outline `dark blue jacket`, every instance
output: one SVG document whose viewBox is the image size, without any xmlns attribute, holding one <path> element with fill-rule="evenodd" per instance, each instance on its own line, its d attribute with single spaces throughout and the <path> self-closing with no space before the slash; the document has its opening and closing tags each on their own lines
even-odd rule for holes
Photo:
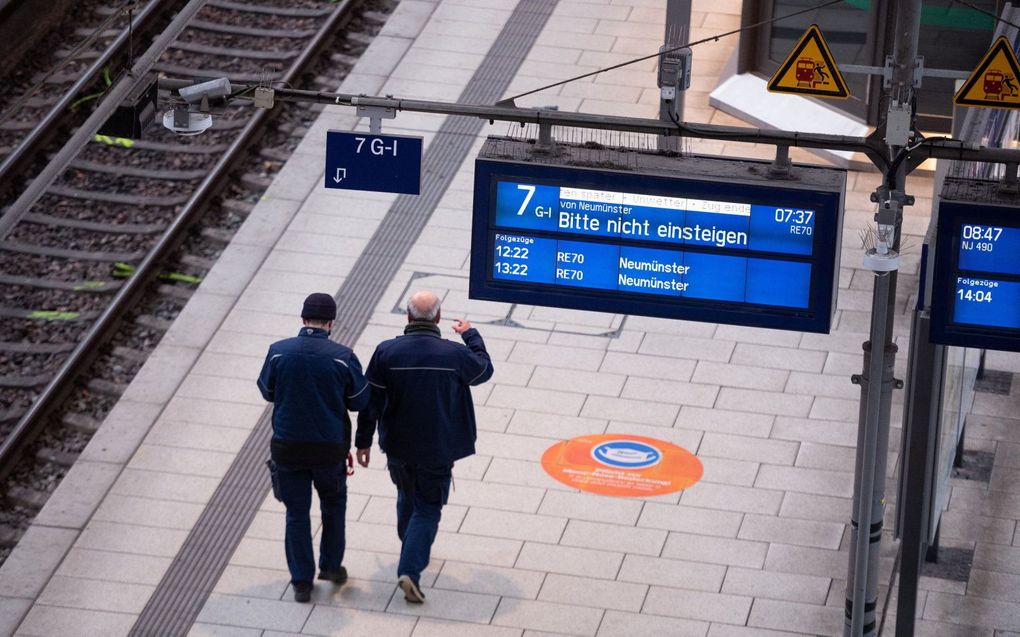
<svg viewBox="0 0 1020 637">
<path fill-rule="evenodd" d="M 303 327 L 298 336 L 273 343 L 270 347 L 257 383 L 264 398 L 274 403 L 273 424 L 273 439 L 278 440 L 343 445 L 349 443 L 349 423 L 348 410 L 360 410 L 368 405 L 370 393 L 358 359 L 351 349 L 329 340 L 327 331 L 319 328 Z"/>
<path fill-rule="evenodd" d="M 387 455 L 411 464 L 448 465 L 475 452 L 476 424 L 470 387 L 486 382 L 493 375 L 493 368 L 481 335 L 473 327 L 461 335 L 465 345 L 443 339 L 435 324 L 415 322 L 408 325 L 404 335 L 379 344 L 365 374 L 371 386 L 372 399 L 370 407 L 359 414 L 355 444 L 358 449 L 370 448 L 377 418 L 381 448 Z"/>
</svg>

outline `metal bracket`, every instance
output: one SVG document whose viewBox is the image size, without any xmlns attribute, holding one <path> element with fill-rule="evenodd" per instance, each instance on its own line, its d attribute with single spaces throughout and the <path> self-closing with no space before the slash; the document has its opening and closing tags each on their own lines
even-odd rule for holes
<svg viewBox="0 0 1020 637">
<path fill-rule="evenodd" d="M 768 167 L 767 176 L 771 179 L 788 179 L 790 175 L 791 163 L 789 156 L 789 146 L 783 145 L 777 145 L 775 158 L 772 164 Z"/>
<path fill-rule="evenodd" d="M 913 88 L 917 89 L 922 86 L 922 79 L 924 75 L 924 56 L 917 56 L 915 59 L 913 82 Z"/>
<path fill-rule="evenodd" d="M 545 151 L 551 150 L 554 145 L 552 134 L 552 124 L 550 123 L 540 122 L 538 139 L 536 143 L 536 149 L 547 150 Z"/>
<path fill-rule="evenodd" d="M 1000 194 L 1012 195 L 1016 195 L 1020 194 L 1020 182 L 1017 175 L 1018 167 L 1018 163 L 1007 163 L 1003 165 L 1005 169 L 1002 180 L 998 185 L 997 190 Z"/>
<path fill-rule="evenodd" d="M 883 76 L 883 88 L 888 89 L 892 87 L 892 81 L 894 68 L 893 55 L 887 55 L 885 59 L 882 76 Z"/>
<path fill-rule="evenodd" d="M 359 104 L 357 98 L 352 98 L 351 103 L 356 107 L 356 111 L 359 117 L 368 117 L 370 124 L 370 133 L 378 135 L 381 134 L 381 119 L 395 119 L 396 115 L 395 109 L 391 107 L 369 106 Z M 392 95 L 387 95 L 386 98 L 392 98 Z"/>
<path fill-rule="evenodd" d="M 870 201 L 874 203 L 878 203 L 890 200 L 896 200 L 903 206 L 914 205 L 915 201 L 914 196 L 905 194 L 903 190 L 891 190 L 884 184 L 877 187 L 870 195 Z"/>
</svg>

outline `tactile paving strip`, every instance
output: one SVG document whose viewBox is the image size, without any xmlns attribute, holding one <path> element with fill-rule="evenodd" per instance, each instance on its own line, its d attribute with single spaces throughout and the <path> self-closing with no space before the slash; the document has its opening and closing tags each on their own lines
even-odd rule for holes
<svg viewBox="0 0 1020 637">
<path fill-rule="evenodd" d="M 271 434 L 271 410 L 267 408 L 227 473 L 133 627 L 130 635 L 186 635 L 199 613 L 270 488 L 264 464 Z M 402 195 L 395 200 L 337 294 L 342 312 L 335 325 L 333 339 L 346 343 L 356 342 L 390 282 L 418 238 L 469 151 L 485 121 L 473 118 L 447 117 L 423 158 L 423 187 L 420 196 Z M 521 0 L 461 95 L 459 103 L 492 104 L 501 98 L 559 0 Z"/>
</svg>

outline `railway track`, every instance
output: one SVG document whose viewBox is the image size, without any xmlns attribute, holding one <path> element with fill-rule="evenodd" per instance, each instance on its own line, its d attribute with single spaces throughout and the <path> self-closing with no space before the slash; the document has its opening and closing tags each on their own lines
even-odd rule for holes
<svg viewBox="0 0 1020 637">
<path fill-rule="evenodd" d="M 0 546 L 12 546 L 165 332 L 297 143 L 318 109 L 294 106 L 267 111 L 246 106 L 216 105 L 213 128 L 196 137 L 177 136 L 157 124 L 148 126 L 139 140 L 87 135 L 93 140 L 67 156 L 65 165 L 48 167 L 52 180 L 31 183 L 0 219 L 0 464 L 5 499 L 0 508 Z M 262 82 L 333 91 L 398 0 L 262 0 L 242 3 L 225 0 L 207 0 L 153 64 L 152 72 L 198 81 L 224 75 L 233 83 Z M 0 560 L 10 549 L 0 548 Z"/>
<path fill-rule="evenodd" d="M 60 38 L 37 34 L 38 42 L 23 58 L 8 61 L 13 63 L 8 73 L 9 88 L 0 99 L 0 194 L 1 209 L 11 202 L 6 200 L 23 182 L 24 177 L 44 155 L 45 146 L 59 140 L 72 127 L 81 124 L 114 78 L 111 69 L 123 67 L 137 50 L 144 50 L 158 31 L 167 24 L 170 15 L 185 4 L 185 0 L 154 0 L 112 3 L 108 0 L 86 0 L 69 11 L 63 22 Z M 22 1 L 15 7 L 8 6 L 6 13 L 10 19 L 27 15 L 31 8 L 28 2 Z M 0 37 L 12 35 L 0 27 Z"/>
</svg>

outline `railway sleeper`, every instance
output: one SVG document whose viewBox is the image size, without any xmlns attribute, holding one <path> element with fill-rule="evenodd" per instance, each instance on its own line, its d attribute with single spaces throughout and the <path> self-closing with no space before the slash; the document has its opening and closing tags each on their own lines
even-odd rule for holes
<svg viewBox="0 0 1020 637">
<path fill-rule="evenodd" d="M 7 526 L 0 526 L 0 547 L 7 548 L 13 548 L 20 539 L 23 531 Z"/>
<path fill-rule="evenodd" d="M 75 463 L 81 452 L 70 452 L 58 449 L 43 447 L 36 451 L 35 457 L 37 461 L 63 467 L 70 467 Z M 44 496 L 48 498 L 49 494 L 44 492 Z M 42 502 L 45 503 L 45 497 Z"/>
<path fill-rule="evenodd" d="M 376 11 L 369 10 L 362 13 L 361 16 L 365 21 L 381 25 L 385 23 L 389 17 L 390 14 Z"/>
<path fill-rule="evenodd" d="M 0 130 L 20 133 L 34 129 L 37 124 L 36 122 L 27 120 L 23 121 L 15 120 L 9 120 L 0 124 Z"/>
<path fill-rule="evenodd" d="M 254 174 L 250 173 L 247 173 L 241 176 L 241 182 L 245 187 L 260 191 L 260 192 L 266 190 L 273 182 L 273 177 Z"/>
<path fill-rule="evenodd" d="M 0 284 L 21 286 L 75 292 L 102 293 L 114 293 L 121 285 L 121 281 L 102 281 L 98 280 L 78 281 L 64 281 L 64 280 L 17 276 L 0 274 Z M 4 349 L 0 345 L 0 350 Z"/>
<path fill-rule="evenodd" d="M 168 224 L 164 223 L 141 224 L 129 223 L 105 223 L 61 217 L 38 213 L 26 213 L 22 219 L 27 222 L 57 227 L 64 227 L 84 230 L 92 232 L 102 232 L 124 234 L 157 234 L 165 231 Z"/>
<path fill-rule="evenodd" d="M 121 31 L 117 29 L 107 29 L 97 33 L 93 27 L 81 27 L 74 30 L 74 34 L 84 38 L 89 38 L 95 36 L 99 39 L 107 39 L 111 40 L 117 38 L 121 33 Z"/>
<path fill-rule="evenodd" d="M 207 227 L 208 228 L 203 228 L 200 234 L 204 238 L 221 243 L 226 244 L 230 243 L 235 233 L 233 231 L 221 228 Z"/>
<path fill-rule="evenodd" d="M 33 375 L 6 375 L 0 376 L 0 387 L 13 388 L 31 388 L 43 386 L 49 382 L 53 377 L 55 373 L 45 373 Z"/>
<path fill-rule="evenodd" d="M 44 506 L 50 495 L 48 492 L 38 490 L 18 485 L 14 485 L 7 489 L 6 496 L 6 500 L 13 505 L 37 511 Z"/>
<path fill-rule="evenodd" d="M 345 33 L 344 36 L 349 43 L 360 45 L 366 47 L 370 45 L 375 38 L 375 35 L 356 31 Z"/>
<path fill-rule="evenodd" d="M 200 269 L 209 272 L 215 265 L 217 259 L 188 254 L 184 254 L 179 260 L 182 265 Z"/>
<path fill-rule="evenodd" d="M 119 383 L 98 378 L 94 378 L 88 381 L 87 386 L 92 393 L 115 398 L 119 398 L 126 390 L 128 385 L 125 383 Z"/>
<path fill-rule="evenodd" d="M 157 287 L 157 293 L 164 297 L 169 297 L 186 301 L 191 298 L 194 292 L 193 288 L 177 285 L 164 284 Z"/>
<path fill-rule="evenodd" d="M 45 343 L 23 342 L 0 342 L 0 351 L 5 352 L 21 353 L 44 354 L 54 354 L 72 351 L 76 347 L 76 343 Z"/>
<path fill-rule="evenodd" d="M 237 216 L 243 218 L 247 218 L 253 210 L 255 206 L 255 204 L 251 202 L 235 199 L 224 199 L 220 205 L 224 210 Z"/>
<path fill-rule="evenodd" d="M 294 137 L 301 138 L 305 137 L 308 131 L 308 127 L 301 125 L 296 125 L 289 123 L 282 123 L 278 126 L 278 130 L 282 133 Z"/>
<path fill-rule="evenodd" d="M 12 423 L 21 419 L 27 411 L 27 408 L 14 407 L 6 410 L 0 410 L 0 424 Z"/>
<path fill-rule="evenodd" d="M 112 356 L 134 363 L 144 363 L 151 353 L 137 349 L 124 346 L 115 346 L 112 351 Z"/>
<path fill-rule="evenodd" d="M 231 58 L 267 60 L 283 62 L 291 60 L 300 54 L 296 51 L 265 51 L 213 46 L 187 42 L 175 42 L 169 48 L 189 52 Z"/>
<path fill-rule="evenodd" d="M 324 76 L 320 75 L 315 77 L 313 81 L 314 87 L 323 92 L 334 92 L 340 84 L 342 80 L 328 76 Z"/>
<path fill-rule="evenodd" d="M 287 161 L 293 153 L 290 151 L 276 147 L 264 147 L 259 150 L 259 156 L 264 159 L 274 162 L 278 162 L 282 163 Z"/>
<path fill-rule="evenodd" d="M 65 413 L 61 420 L 61 425 L 66 428 L 71 429 L 88 434 L 94 434 L 98 429 L 101 423 L 100 421 L 88 415 L 76 413 Z"/>
<path fill-rule="evenodd" d="M 354 56 L 344 53 L 335 53 L 330 56 L 331 61 L 345 66 L 349 68 L 353 67 L 358 62 L 359 58 L 358 56 Z"/>
<path fill-rule="evenodd" d="M 174 320 L 169 320 L 146 314 L 142 314 L 137 316 L 134 320 L 135 324 L 141 327 L 164 332 L 169 330 Z"/>
<path fill-rule="evenodd" d="M 209 0 L 208 5 L 215 7 L 243 12 L 266 14 L 277 16 L 300 17 L 323 17 L 329 15 L 334 9 L 331 7 L 318 9 L 312 8 L 288 8 L 269 6 L 254 5 L 229 1 L 231 0 Z"/>
<path fill-rule="evenodd" d="M 312 30 L 282 29 L 266 29 L 217 23 L 203 20 L 194 20 L 189 23 L 189 28 L 216 33 L 224 33 L 233 35 L 280 39 L 308 39 L 316 35 L 316 31 Z"/>
</svg>

